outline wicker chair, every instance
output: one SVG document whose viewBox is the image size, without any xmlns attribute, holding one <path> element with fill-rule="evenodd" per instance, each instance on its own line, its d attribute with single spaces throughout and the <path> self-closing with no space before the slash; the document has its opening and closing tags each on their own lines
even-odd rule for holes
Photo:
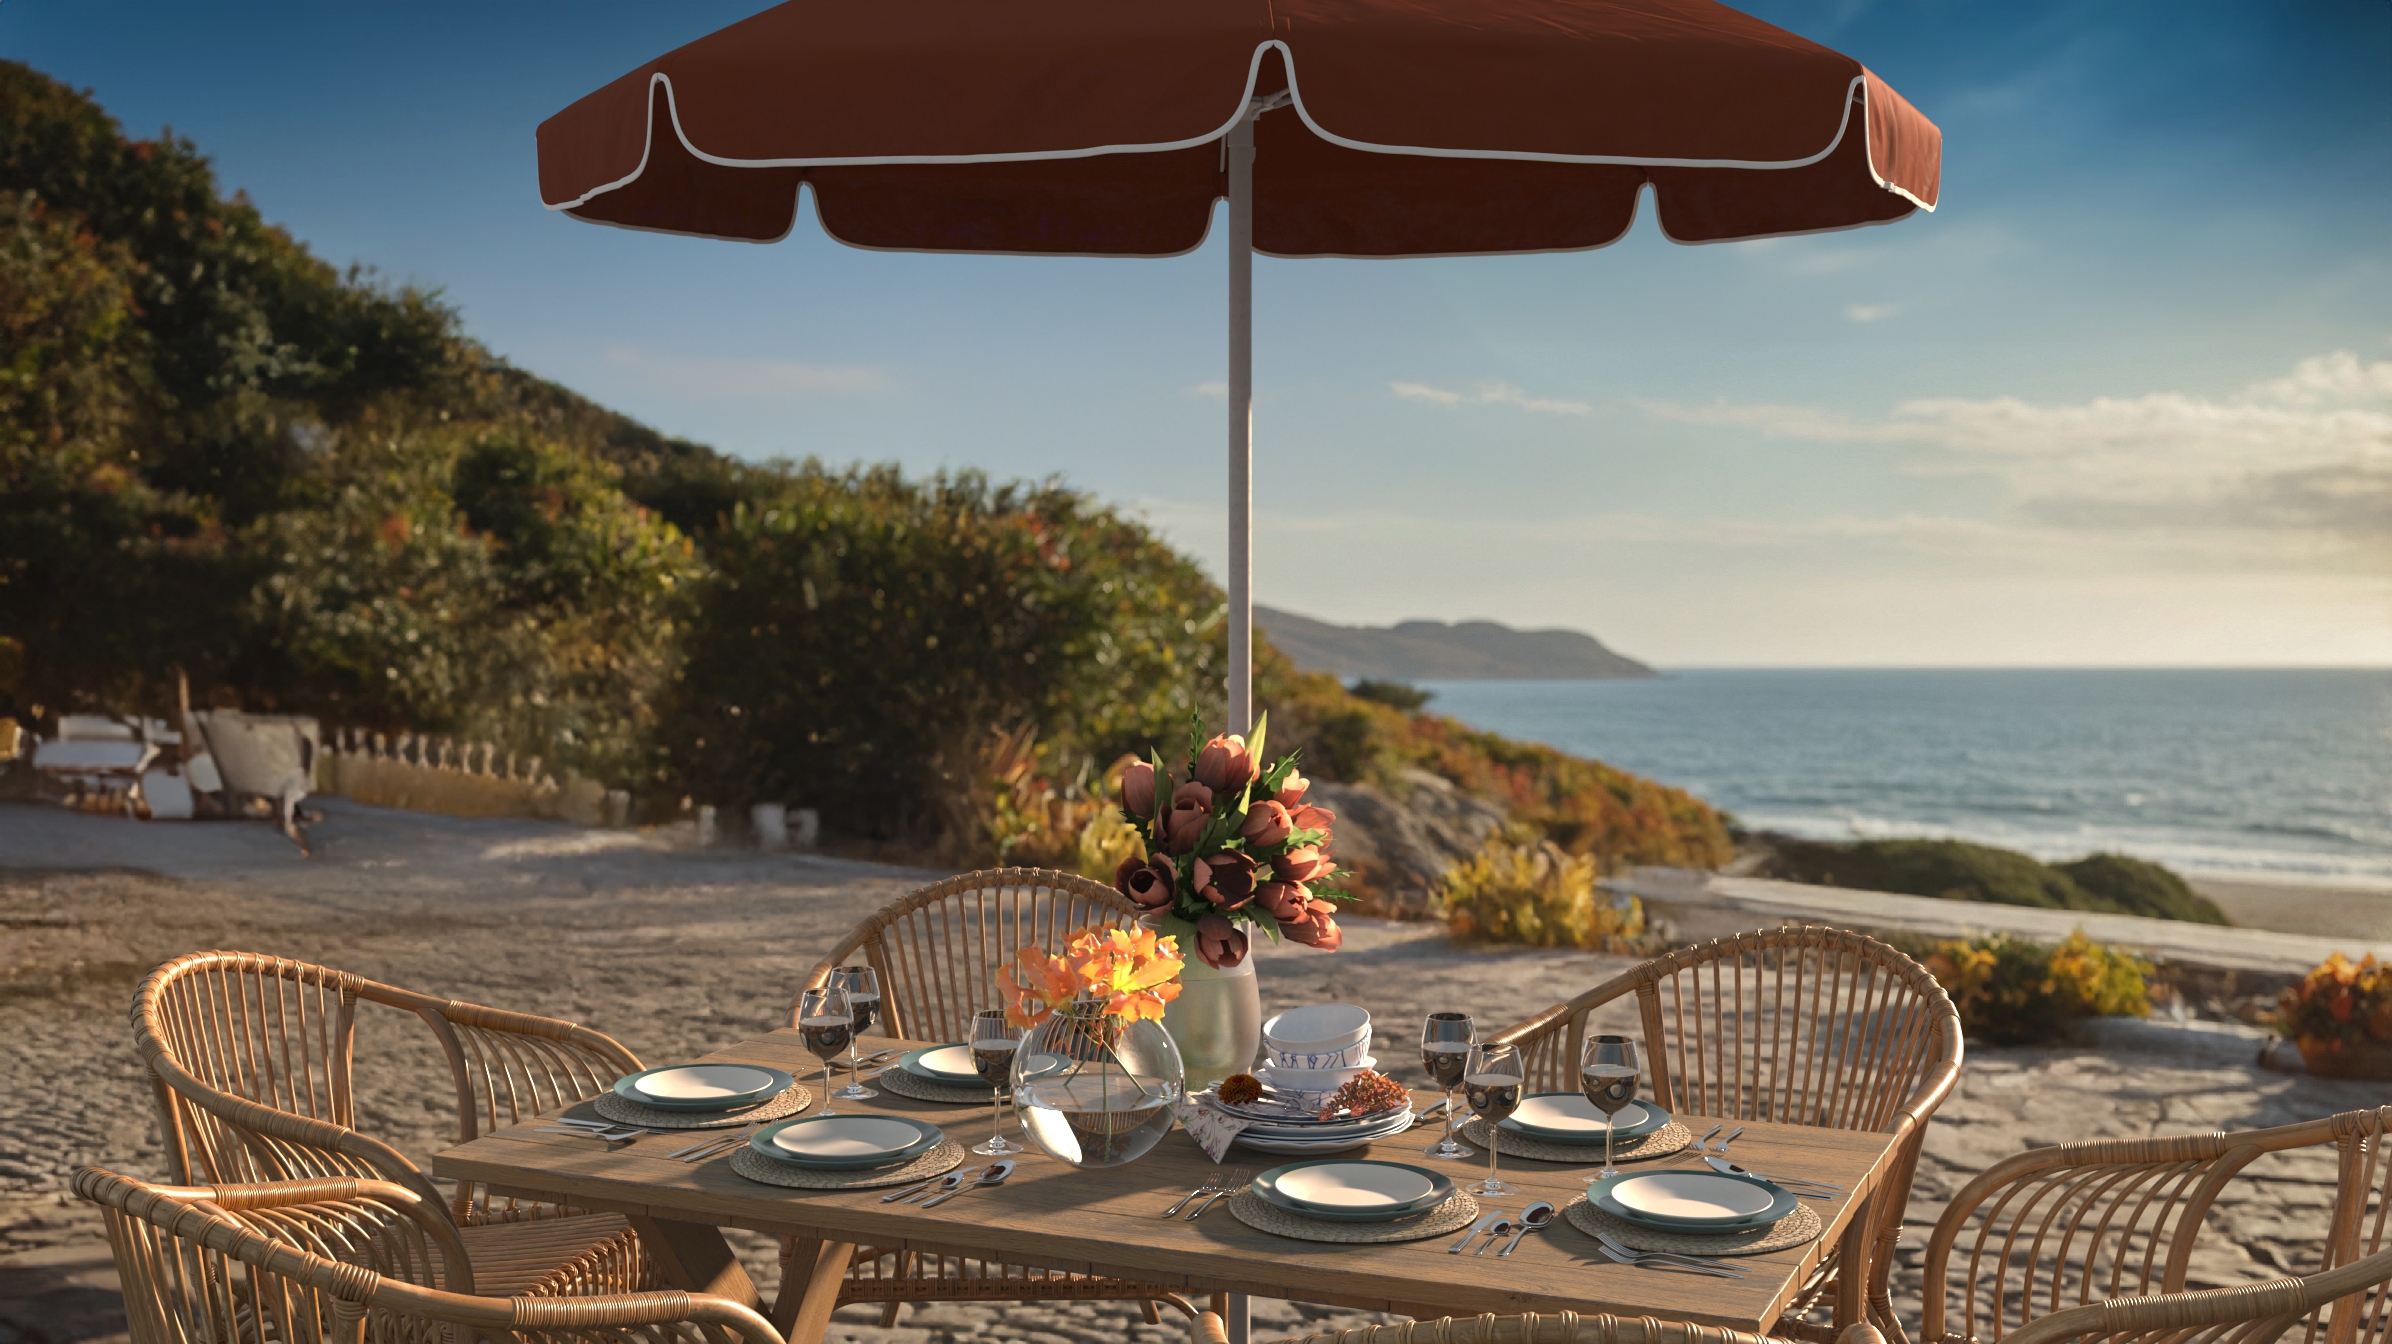
<svg viewBox="0 0 2392 1344">
<path fill-rule="evenodd" d="M 215 951 L 181 956 L 157 967 L 138 988 L 131 1016 L 136 1043 L 150 1070 L 175 1178 L 190 1185 L 362 1176 L 400 1185 L 453 1221 L 487 1291 L 500 1295 L 569 1296 L 637 1291 L 655 1285 L 649 1257 L 624 1218 L 498 1198 L 467 1182 L 445 1201 L 430 1179 L 395 1148 L 356 1129 L 352 1076 L 357 1003 L 377 1003 L 410 1013 L 429 1027 L 446 1056 L 456 1091 L 459 1141 L 593 1095 L 640 1063 L 617 1041 L 571 1023 L 435 998 L 327 967 L 259 954 Z"/>
<path fill-rule="evenodd" d="M 609 1344 L 784 1344 L 780 1335 L 757 1312 L 724 1299 L 675 1291 L 574 1298 L 476 1296 L 446 1214 L 394 1183 L 348 1179 L 174 1188 L 152 1186 L 96 1168 L 81 1168 L 74 1174 L 75 1193 L 102 1207 L 134 1344 L 361 1344 L 368 1339 L 404 1344 L 500 1338 L 514 1344 L 578 1341 Z"/>
<path fill-rule="evenodd" d="M 1744 934 L 1662 956 L 1497 1034 L 1492 1040 L 1522 1047 L 1531 1090 L 1576 1090 L 1578 1063 L 1591 1011 L 1633 992 L 1638 1003 L 1654 1097 L 1663 1108 L 1709 1116 L 1900 1134 L 1894 1165 L 1874 1197 L 1875 1243 L 1866 1295 L 1868 1318 L 1892 1339 L 1904 1339 L 1891 1307 L 1889 1276 L 1926 1124 L 1959 1075 L 1963 1046 L 1960 1020 L 1946 992 L 1921 965 L 1881 941 L 1848 931 L 1816 927 L 1789 927 Z M 1840 1257 L 1832 1252 L 1785 1310 L 1779 1330 L 1800 1340 L 1832 1339 L 1832 1329 L 1800 1317 L 1833 1295 Z"/>
<path fill-rule="evenodd" d="M 1068 935 L 1081 927 L 1132 923 L 1142 911 L 1119 892 L 1087 878 L 1050 870 L 1008 868 L 967 873 L 927 886 L 875 913 L 844 938 L 811 972 L 801 988 L 816 988 L 859 954 L 879 973 L 883 1030 L 894 1037 L 926 1041 L 960 1041 L 977 1011 L 1003 1006 L 992 977 L 1020 947 L 1033 944 L 1056 953 Z M 837 1303 L 883 1302 L 883 1323 L 894 1325 L 899 1304 L 909 1301 L 1132 1300 L 1140 1302 L 1148 1323 L 1159 1322 L 1156 1302 L 1167 1302 L 1192 1317 L 1196 1309 L 1163 1285 L 978 1260 L 861 1246 L 846 1269 Z M 801 1248 L 820 1245 L 784 1238 L 782 1255 L 784 1313 L 789 1309 Z M 815 1273 L 838 1272 L 818 1264 Z"/>
<path fill-rule="evenodd" d="M 1927 1246 L 1922 1334 L 1927 1344 L 2044 1344 L 2077 1339 L 2264 1344 L 2300 1328 L 2303 1344 L 2382 1344 L 2392 1333 L 2392 1247 L 2385 1236 L 2392 1213 L 2392 1106 L 2256 1131 L 2133 1140 L 2101 1140 L 2031 1150 L 1994 1165 L 1963 1188 L 1938 1221 Z M 2307 1277 L 2203 1291 L 2185 1291 L 2193 1255 L 2218 1197 L 2264 1156 L 2327 1148 L 2334 1151 L 2336 1178 L 2332 1210 L 2317 1224 L 2316 1270 Z"/>
<path fill-rule="evenodd" d="M 1550 1315 L 1533 1313 L 1410 1321 L 1313 1335 L 1280 1344 L 1776 1344 L 1770 1340 L 1737 1331 L 1645 1317 L 1589 1316 L 1564 1311 Z M 1222 1320 L 1209 1310 L 1191 1323 L 1191 1344 L 1227 1344 Z M 1864 1324 L 1847 1331 L 1841 1344 L 1873 1344 L 1874 1331 Z"/>
</svg>

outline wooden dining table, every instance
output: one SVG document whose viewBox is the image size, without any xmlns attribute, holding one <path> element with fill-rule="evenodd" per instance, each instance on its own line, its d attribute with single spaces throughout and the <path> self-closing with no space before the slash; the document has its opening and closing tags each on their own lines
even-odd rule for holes
<svg viewBox="0 0 2392 1344">
<path fill-rule="evenodd" d="M 1559 1217 L 1506 1258 L 1447 1253 L 1458 1233 L 1398 1244 L 1327 1244 L 1291 1239 L 1247 1227 L 1220 1202 L 1198 1220 L 1158 1215 L 1219 1169 L 1182 1129 L 1133 1163 L 1085 1171 L 1031 1149 L 1004 1185 L 970 1190 L 932 1210 L 883 1201 L 884 1189 L 830 1191 L 767 1186 L 735 1175 L 726 1154 L 691 1164 L 665 1156 L 700 1137 L 688 1131 L 658 1131 L 612 1145 L 523 1123 L 453 1147 L 434 1157 L 436 1176 L 487 1183 L 494 1192 L 625 1214 L 648 1245 L 668 1286 L 715 1294 L 763 1309 L 758 1292 L 719 1230 L 728 1226 L 799 1238 L 798 1255 L 770 1313 L 794 1344 L 821 1340 L 851 1256 L 859 1244 L 1169 1284 L 1187 1293 L 1255 1295 L 1424 1317 L 1531 1311 L 1649 1315 L 1765 1334 L 1831 1248 L 1842 1248 L 1835 1325 L 1861 1321 L 1870 1250 L 1868 1206 L 1895 1158 L 1896 1135 L 1749 1121 L 1732 1154 L 1755 1169 L 1839 1185 L 1848 1193 L 1832 1201 L 1805 1200 L 1823 1219 L 1823 1235 L 1805 1246 L 1736 1259 L 1746 1276 L 1737 1280 L 1612 1263 L 1592 1239 Z M 1535 1199 L 1567 1207 L 1600 1162 L 1565 1167 L 1506 1156 L 1501 1175 L 1524 1194 L 1479 1202 L 1515 1215 Z M 919 1101 L 883 1089 L 870 1101 L 834 1100 L 836 1112 L 892 1114 L 931 1120 L 968 1148 L 990 1132 L 990 1109 Z M 722 1049 L 697 1062 L 756 1063 L 786 1070 L 822 1091 L 820 1067 L 788 1028 Z M 1486 1157 L 1442 1163 L 1422 1156 L 1435 1131 L 1427 1125 L 1348 1153 L 1435 1167 L 1462 1183 L 1484 1175 Z M 1292 1160 L 1232 1148 L 1225 1163 L 1258 1171 Z M 919 1044 L 861 1037 L 862 1052 Z M 1698 1137 L 1715 1122 L 1703 1116 L 1678 1116 Z M 585 1102 L 542 1118 L 597 1116 Z M 1686 1156 L 1622 1168 L 1694 1166 Z"/>
</svg>

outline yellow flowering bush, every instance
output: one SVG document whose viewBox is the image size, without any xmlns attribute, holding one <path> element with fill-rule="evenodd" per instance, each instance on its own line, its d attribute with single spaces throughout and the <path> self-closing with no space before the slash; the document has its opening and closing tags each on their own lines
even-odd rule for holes
<svg viewBox="0 0 2392 1344">
<path fill-rule="evenodd" d="M 2079 928 L 2056 949 L 2003 933 L 1980 939 L 1939 941 L 1924 962 L 1952 997 L 1968 1034 L 1993 1044 L 2023 1044 L 2050 1040 L 2060 1035 L 2069 1020 L 2094 1016 L 2149 1016 L 2149 965 L 2133 955 L 2093 941 Z"/>
<path fill-rule="evenodd" d="M 2278 1026 L 2282 1034 L 2330 1049 L 2370 1042 L 2392 1043 L 2392 967 L 2382 966 L 2372 954 L 2355 963 L 2336 952 L 2281 996 Z"/>
<path fill-rule="evenodd" d="M 1596 887 L 1597 861 L 1592 855 L 1572 855 L 1549 840 L 1517 845 L 1498 837 L 1490 839 L 1474 857 L 1448 871 L 1437 898 L 1454 937 L 1550 947 L 1576 947 L 1619 952 L 1630 951 L 1646 929 L 1641 904 L 1633 898 L 1617 907 Z"/>
<path fill-rule="evenodd" d="M 1105 1015 L 1128 1021 L 1162 1019 L 1166 1005 L 1178 997 L 1183 963 L 1176 942 L 1143 928 L 1089 927 L 1072 933 L 1062 954 L 1051 956 L 1035 945 L 1022 947 L 1011 964 L 999 970 L 996 983 L 1006 1002 L 1007 1021 L 1017 1027 L 1034 1027 L 1046 1021 L 1057 1008 L 1079 1000 L 1103 1001 Z"/>
</svg>

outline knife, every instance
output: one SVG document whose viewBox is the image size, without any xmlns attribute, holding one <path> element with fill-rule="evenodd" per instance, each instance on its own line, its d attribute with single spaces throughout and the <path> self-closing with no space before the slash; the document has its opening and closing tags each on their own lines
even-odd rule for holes
<svg viewBox="0 0 2392 1344">
<path fill-rule="evenodd" d="M 1484 1213 L 1472 1226 L 1464 1237 L 1449 1247 L 1449 1254 L 1460 1254 L 1468 1244 L 1493 1224 L 1505 1217 L 1500 1209 Z"/>
</svg>

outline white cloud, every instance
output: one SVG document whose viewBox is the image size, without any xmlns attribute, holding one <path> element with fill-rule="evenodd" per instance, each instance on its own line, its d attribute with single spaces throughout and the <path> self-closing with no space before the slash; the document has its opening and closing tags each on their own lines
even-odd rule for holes
<svg viewBox="0 0 2392 1344">
<path fill-rule="evenodd" d="M 1592 407 L 1589 403 L 1532 396 L 1517 386 L 1500 382 L 1479 382 L 1468 392 L 1445 389 L 1417 382 L 1395 381 L 1389 387 L 1398 397 L 1424 401 L 1450 408 L 1468 405 L 1506 405 L 1534 413 L 1580 415 L 1590 414 Z"/>
<path fill-rule="evenodd" d="M 2385 563 L 2392 563 L 2392 361 L 2366 361 L 2347 351 L 2302 360 L 2287 376 L 2253 383 L 2235 396 L 2218 399 L 2168 391 L 2045 405 L 2015 398 L 1913 398 L 1875 420 L 1811 406 L 1717 403 L 1703 407 L 1644 402 L 1643 408 L 1658 420 L 1753 429 L 1775 438 L 1916 445 L 1920 451 L 1901 464 L 1914 474 L 1986 474 L 2007 484 L 2015 501 L 2034 516 L 2074 526 L 2115 529 L 2245 529 L 2284 534 L 2309 532 L 2342 535 Z"/>
<path fill-rule="evenodd" d="M 1863 324 L 1872 323 L 1899 314 L 1902 310 L 1902 304 L 1858 304 L 1847 304 L 1843 311 L 1848 320 Z"/>
<path fill-rule="evenodd" d="M 1226 402 L 1228 394 L 1227 382 L 1215 380 L 1192 385 L 1183 390 L 1188 395 Z"/>
<path fill-rule="evenodd" d="M 819 366 L 784 360 L 684 357 L 619 346 L 606 352 L 603 360 L 616 376 L 629 379 L 648 391 L 677 396 L 793 401 L 830 396 L 868 396 L 895 390 L 897 379 L 886 370 L 863 366 Z"/>
</svg>

